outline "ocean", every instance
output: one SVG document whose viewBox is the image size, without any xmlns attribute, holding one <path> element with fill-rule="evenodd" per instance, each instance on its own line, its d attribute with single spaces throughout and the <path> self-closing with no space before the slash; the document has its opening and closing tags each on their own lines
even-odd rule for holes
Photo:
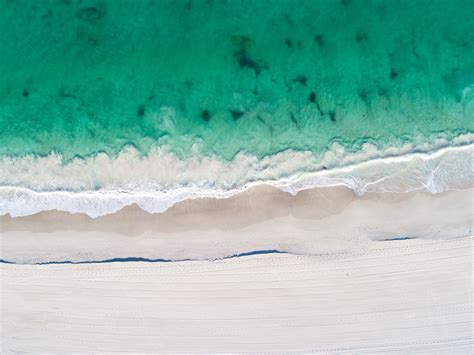
<svg viewBox="0 0 474 355">
<path fill-rule="evenodd" d="M 293 193 L 310 187 L 346 185 L 360 195 L 367 191 L 439 191 L 470 186 L 474 172 L 472 156 L 474 129 L 474 2 L 470 0 L 403 1 L 347 0 L 198 1 L 64 0 L 0 0 L 0 214 L 23 215 L 51 209 L 88 213 L 91 217 L 113 212 L 133 202 L 150 212 L 162 212 L 178 201 L 198 197 L 226 197 L 263 182 Z"/>
</svg>

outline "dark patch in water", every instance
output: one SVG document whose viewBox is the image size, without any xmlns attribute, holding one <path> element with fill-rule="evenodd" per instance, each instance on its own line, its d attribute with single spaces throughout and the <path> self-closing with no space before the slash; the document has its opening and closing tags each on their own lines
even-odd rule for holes
<svg viewBox="0 0 474 355">
<path fill-rule="evenodd" d="M 298 120 L 296 118 L 293 112 L 290 112 L 290 120 L 295 124 L 298 129 L 299 127 Z"/>
<path fill-rule="evenodd" d="M 333 110 L 331 110 L 329 112 L 328 111 L 329 117 L 332 122 L 336 122 L 336 112 Z"/>
<path fill-rule="evenodd" d="M 366 41 L 368 38 L 367 34 L 363 32 L 358 31 L 356 34 L 356 41 L 359 43 Z"/>
<path fill-rule="evenodd" d="M 189 89 L 191 89 L 193 86 L 193 82 L 190 80 L 188 80 L 184 82 L 185 86 Z"/>
<path fill-rule="evenodd" d="M 240 68 L 248 68 L 254 70 L 254 71 L 257 76 L 261 73 L 262 69 L 262 67 L 254 60 L 250 57 L 244 49 L 240 49 L 233 54 L 236 59 Z"/>
<path fill-rule="evenodd" d="M 86 110 L 88 106 L 87 104 L 82 98 L 72 94 L 66 92 L 64 88 L 59 88 L 58 91 L 58 95 L 62 98 L 75 100 L 76 101 L 82 106 L 83 106 Z M 88 111 L 88 115 L 94 115 L 92 112 Z"/>
<path fill-rule="evenodd" d="M 248 49 L 249 49 L 252 43 L 251 39 L 246 36 L 236 36 L 232 38 L 234 42 L 238 45 L 239 49 L 234 52 L 234 57 L 238 64 L 241 69 L 248 68 L 254 70 L 257 77 L 260 74 L 262 70 L 267 68 L 266 65 L 257 63 L 248 53 Z"/>
<path fill-rule="evenodd" d="M 201 118 L 205 121 L 208 122 L 210 120 L 211 116 L 208 110 L 203 110 L 201 114 Z"/>
<path fill-rule="evenodd" d="M 393 68 L 391 68 L 390 77 L 391 81 L 392 80 L 398 77 L 398 72 Z"/>
<path fill-rule="evenodd" d="M 319 34 L 315 36 L 315 40 L 319 47 L 322 47 L 324 44 L 324 37 L 321 35 Z"/>
<path fill-rule="evenodd" d="M 184 10 L 187 11 L 191 11 L 192 9 L 192 3 L 191 1 L 187 1 L 184 5 Z"/>
<path fill-rule="evenodd" d="M 235 120 L 235 121 L 241 118 L 244 114 L 244 112 L 235 110 L 230 110 L 230 112 L 232 116 L 233 120 Z"/>
<path fill-rule="evenodd" d="M 260 115 L 258 115 L 257 118 L 258 121 L 262 123 L 266 126 L 266 122 L 264 121 Z"/>
<path fill-rule="evenodd" d="M 139 106 L 139 107 L 137 111 L 137 117 L 141 117 L 144 116 L 145 111 L 145 107 L 146 106 L 143 105 Z"/>
<path fill-rule="evenodd" d="M 317 99 L 317 96 L 315 92 L 313 90 L 309 95 L 308 99 L 309 99 L 310 102 L 316 104 L 316 107 L 321 116 L 325 115 L 324 114 L 321 108 Z"/>
<path fill-rule="evenodd" d="M 288 39 L 285 39 L 285 43 L 288 48 L 291 48 L 292 46 L 292 41 Z"/>
<path fill-rule="evenodd" d="M 75 99 L 77 97 L 71 94 L 68 94 L 63 88 L 59 88 L 58 91 L 58 95 L 63 98 L 71 98 Z"/>
<path fill-rule="evenodd" d="M 80 19 L 86 21 L 90 23 L 95 23 L 103 19 L 103 18 L 106 14 L 106 8 L 104 4 L 100 3 L 99 5 L 81 8 L 77 11 L 76 16 Z"/>
<path fill-rule="evenodd" d="M 292 81 L 297 82 L 303 85 L 304 86 L 306 86 L 308 80 L 306 76 L 299 76 Z"/>
<path fill-rule="evenodd" d="M 368 103 L 368 99 L 369 93 L 366 89 L 363 89 L 359 92 L 359 96 L 363 102 L 367 105 Z"/>
<path fill-rule="evenodd" d="M 378 90 L 378 95 L 384 97 L 387 95 L 387 90 L 383 87 L 379 87 Z"/>
<path fill-rule="evenodd" d="M 28 98 L 29 96 L 29 91 L 28 89 L 24 89 L 22 95 L 24 96 L 22 97 Z"/>
</svg>

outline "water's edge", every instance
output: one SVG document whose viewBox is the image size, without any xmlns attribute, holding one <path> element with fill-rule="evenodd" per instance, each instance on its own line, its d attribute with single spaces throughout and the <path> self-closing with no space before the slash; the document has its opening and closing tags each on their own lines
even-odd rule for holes
<svg viewBox="0 0 474 355">
<path fill-rule="evenodd" d="M 265 185 L 293 194 L 306 189 L 321 187 L 346 186 L 359 195 L 369 192 L 396 192 L 427 191 L 434 193 L 471 187 L 474 174 L 474 146 L 471 135 L 458 140 L 458 146 L 440 147 L 427 153 L 413 153 L 413 147 L 398 148 L 399 156 L 392 147 L 382 152 L 368 145 L 362 152 L 348 154 L 337 147 L 325 154 L 322 160 L 307 152 L 285 152 L 260 160 L 254 157 L 242 155 L 229 164 L 212 158 L 179 160 L 168 153 L 157 150 L 154 156 L 139 159 L 134 152 L 126 152 L 114 159 L 103 156 L 64 165 L 59 157 L 12 159 L 0 161 L 0 166 L 5 175 L 0 183 L 0 215 L 24 216 L 47 210 L 59 210 L 74 213 L 84 213 L 92 217 L 113 213 L 128 205 L 135 204 L 150 213 L 164 212 L 176 203 L 189 199 L 202 198 L 227 198 L 255 187 Z M 92 189 L 83 182 L 98 184 L 100 188 Z M 325 166 L 334 166 L 338 161 L 341 166 L 329 169 Z"/>
</svg>

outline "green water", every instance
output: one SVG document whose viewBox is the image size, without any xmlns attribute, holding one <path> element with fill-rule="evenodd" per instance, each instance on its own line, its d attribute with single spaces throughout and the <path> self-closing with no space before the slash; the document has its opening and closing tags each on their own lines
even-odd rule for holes
<svg viewBox="0 0 474 355">
<path fill-rule="evenodd" d="M 228 160 L 240 151 L 262 156 L 288 149 L 322 151 L 335 139 L 354 149 L 367 140 L 383 145 L 442 134 L 448 137 L 474 129 L 474 0 L 403 1 L 335 0 L 241 1 L 221 0 L 193 1 L 105 0 L 0 0 L 0 155 L 46 154 L 52 151 L 60 152 L 66 158 L 92 155 L 102 151 L 113 155 L 130 143 L 145 154 L 154 144 L 166 144 L 182 158 L 197 149 L 201 154 L 216 154 Z"/>
</svg>

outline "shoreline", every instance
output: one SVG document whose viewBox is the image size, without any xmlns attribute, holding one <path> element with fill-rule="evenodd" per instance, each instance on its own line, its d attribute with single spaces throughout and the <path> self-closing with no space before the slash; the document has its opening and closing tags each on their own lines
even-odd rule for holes
<svg viewBox="0 0 474 355">
<path fill-rule="evenodd" d="M 319 188 L 301 191 L 295 196 L 268 186 L 255 188 L 226 199 L 205 198 L 188 200 L 176 204 L 165 212 L 152 215 L 136 206 L 129 206 L 113 214 L 92 218 L 86 215 L 55 211 L 43 212 L 25 217 L 0 216 L 1 259 L 21 263 L 35 263 L 53 261 L 86 261 L 133 257 L 171 260 L 194 259 L 198 260 L 223 258 L 228 256 L 262 250 L 275 250 L 296 254 L 325 254 L 365 250 L 373 241 L 390 240 L 404 238 L 429 239 L 449 239 L 472 235 L 474 189 L 457 190 L 434 194 L 424 192 L 400 193 L 367 193 L 359 197 L 350 189 L 341 187 Z"/>
<path fill-rule="evenodd" d="M 194 163 L 194 170 L 187 171 L 183 166 L 175 167 L 169 172 L 160 171 L 173 163 L 169 161 L 161 168 L 159 163 L 168 160 L 170 156 L 164 156 L 153 162 L 148 159 L 128 160 L 124 157 L 113 160 L 98 156 L 90 168 L 85 162 L 77 167 L 61 166 L 59 157 L 53 158 L 52 166 L 48 166 L 48 158 L 42 163 L 31 158 L 21 162 L 12 160 L 5 168 L 6 174 L 21 180 L 22 173 L 39 180 L 47 178 L 41 175 L 47 165 L 53 175 L 49 184 L 61 185 L 56 191 L 41 191 L 25 187 L 4 185 L 0 187 L 0 215 L 24 216 L 50 210 L 59 210 L 74 213 L 84 213 L 94 218 L 116 212 L 129 205 L 137 204 L 145 211 L 152 213 L 163 213 L 177 203 L 187 200 L 202 198 L 228 198 L 256 188 L 270 186 L 292 194 L 309 189 L 342 186 L 352 189 L 358 196 L 370 192 L 392 192 L 405 193 L 413 191 L 426 191 L 437 193 L 474 187 L 471 179 L 474 174 L 472 163 L 474 143 L 453 147 L 444 147 L 430 153 L 421 152 L 373 159 L 338 168 L 314 171 L 301 168 L 305 165 L 313 169 L 319 165 L 309 159 L 309 152 L 288 152 L 259 161 L 251 159 L 241 166 L 235 161 L 235 167 L 220 165 L 209 159 Z M 79 185 L 82 179 L 96 179 L 106 181 L 117 175 L 117 182 L 93 191 L 69 191 L 60 184 L 71 183 L 77 179 Z M 157 177 L 138 176 L 140 169 L 134 169 L 133 163 L 157 169 Z M 277 171 L 283 175 L 274 180 L 268 178 Z M 255 174 L 255 181 L 249 181 L 246 174 Z M 176 176 L 187 182 L 184 186 L 180 186 Z M 164 179 L 172 185 L 161 185 L 158 179 Z M 243 186 L 234 187 L 240 179 Z M 214 174 L 215 180 L 207 178 Z"/>
</svg>

